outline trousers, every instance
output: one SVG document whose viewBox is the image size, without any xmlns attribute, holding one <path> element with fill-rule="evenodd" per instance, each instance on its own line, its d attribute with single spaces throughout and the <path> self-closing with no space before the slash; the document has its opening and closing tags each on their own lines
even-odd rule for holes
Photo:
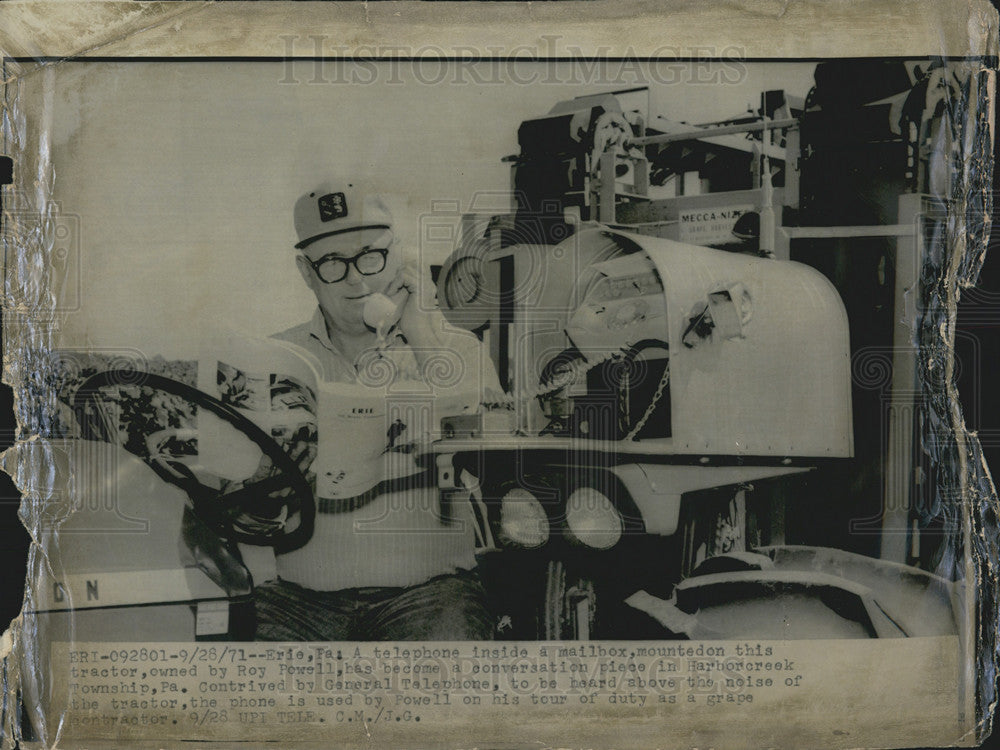
<svg viewBox="0 0 1000 750">
<path fill-rule="evenodd" d="M 484 589 L 476 572 L 460 570 L 455 573 L 435 577 L 425 583 L 410 587 L 367 587 L 328 592 L 312 590 L 281 579 L 264 583 L 255 589 L 256 641 L 305 641 L 490 640 L 493 636 L 493 621 Z"/>
</svg>

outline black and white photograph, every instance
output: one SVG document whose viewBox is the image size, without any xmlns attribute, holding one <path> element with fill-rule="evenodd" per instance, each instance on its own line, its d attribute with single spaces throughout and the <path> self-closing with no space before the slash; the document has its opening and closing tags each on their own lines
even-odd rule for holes
<svg viewBox="0 0 1000 750">
<path fill-rule="evenodd" d="M 983 58 L 933 55 L 760 59 L 735 46 L 627 55 L 557 55 L 573 38 L 545 38 L 529 53 L 355 50 L 322 32 L 283 38 L 284 59 L 107 57 L 6 61 L 5 152 L 15 156 L 13 183 L 2 188 L 6 266 L 5 375 L 17 392 L 20 438 L 3 459 L 24 497 L 21 516 L 32 538 L 23 615 L 6 639 L 19 654 L 17 737 L 38 747 L 132 740 L 319 740 L 452 743 L 446 726 L 491 723 L 483 741 L 528 741 L 511 725 L 638 716 L 637 748 L 663 722 L 698 722 L 692 736 L 730 748 L 801 743 L 824 747 L 975 742 L 984 691 L 975 678 L 982 592 L 972 503 L 994 491 L 951 407 L 956 370 L 947 323 L 959 281 L 985 249 L 982 175 L 968 165 L 991 157 L 992 72 Z M 782 734 L 706 725 L 766 710 L 803 711 Z M 863 716 L 909 700 L 903 730 Z M 833 695 L 841 701 L 821 720 L 798 704 Z M 865 702 L 857 733 L 837 723 Z"/>
</svg>

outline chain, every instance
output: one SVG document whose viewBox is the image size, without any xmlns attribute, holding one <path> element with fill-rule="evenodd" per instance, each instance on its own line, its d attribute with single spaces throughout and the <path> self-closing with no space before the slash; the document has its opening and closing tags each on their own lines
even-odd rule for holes
<svg viewBox="0 0 1000 750">
<path fill-rule="evenodd" d="M 670 378 L 670 366 L 668 361 L 665 366 L 664 372 L 649 405 L 642 416 L 633 428 L 625 438 L 625 440 L 637 440 L 637 436 L 653 413 L 662 397 Z"/>
<path fill-rule="evenodd" d="M 622 348 L 605 353 L 598 357 L 592 357 L 591 361 L 581 360 L 573 363 L 559 376 L 527 393 L 521 391 L 521 397 L 526 400 L 567 387 L 576 382 L 580 376 L 606 361 L 619 358 L 627 354 Z M 670 380 L 670 367 L 668 361 L 652 398 L 643 415 L 624 439 L 629 440 L 635 440 L 657 407 Z"/>
<path fill-rule="evenodd" d="M 624 433 L 628 428 L 628 424 L 630 413 L 630 406 L 629 389 L 631 380 L 628 368 L 627 367 L 622 370 L 618 391 L 617 403 L 618 409 L 618 429 L 620 433 Z"/>
</svg>

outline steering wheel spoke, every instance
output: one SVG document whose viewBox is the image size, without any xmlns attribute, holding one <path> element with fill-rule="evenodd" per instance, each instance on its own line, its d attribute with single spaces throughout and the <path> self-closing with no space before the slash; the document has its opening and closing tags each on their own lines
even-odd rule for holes
<svg viewBox="0 0 1000 750">
<path fill-rule="evenodd" d="M 193 511 L 221 535 L 233 541 L 262 546 L 272 546 L 279 553 L 297 549 L 308 542 L 313 533 L 316 505 L 311 483 L 296 461 L 266 432 L 240 412 L 192 386 L 159 375 L 145 374 L 140 386 L 157 390 L 176 396 L 218 417 L 239 431 L 258 447 L 271 463 L 272 470 L 269 476 L 247 482 L 239 489 L 226 493 L 201 481 L 186 463 L 156 455 L 147 460 L 160 477 L 183 490 L 191 500 Z M 73 409 L 82 414 L 87 401 L 97 399 L 99 389 L 116 386 L 124 382 L 135 384 L 135 372 L 128 370 L 109 370 L 91 375 L 78 389 L 73 400 Z M 92 431 L 84 430 L 84 436 L 93 439 Z"/>
</svg>

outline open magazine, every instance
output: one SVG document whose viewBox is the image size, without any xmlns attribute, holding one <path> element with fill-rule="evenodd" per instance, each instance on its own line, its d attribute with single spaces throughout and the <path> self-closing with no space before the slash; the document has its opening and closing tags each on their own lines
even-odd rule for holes
<svg viewBox="0 0 1000 750">
<path fill-rule="evenodd" d="M 291 343 L 272 339 L 256 340 L 230 337 L 198 361 L 198 388 L 243 414 L 264 430 L 293 456 L 314 455 L 308 474 L 315 474 L 316 498 L 351 498 L 366 492 L 382 481 L 404 477 L 421 471 L 414 459 L 414 448 L 439 437 L 441 417 L 476 412 L 481 398 L 475 385 L 434 389 L 415 379 L 402 379 L 387 359 L 383 376 L 364 383 L 331 382 L 323 378 L 321 364 L 311 353 Z M 251 447 L 241 451 L 230 427 L 203 409 L 198 418 L 198 450 L 200 463 L 225 479 L 243 480 L 259 470 L 260 453 Z"/>
</svg>

